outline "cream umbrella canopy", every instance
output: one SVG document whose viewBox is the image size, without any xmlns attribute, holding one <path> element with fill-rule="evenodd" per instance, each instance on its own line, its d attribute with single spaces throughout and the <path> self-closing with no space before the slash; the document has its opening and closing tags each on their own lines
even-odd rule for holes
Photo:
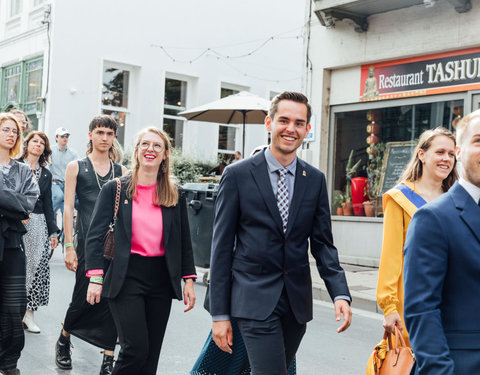
<svg viewBox="0 0 480 375">
<path fill-rule="evenodd" d="M 237 94 L 231 95 L 204 105 L 179 113 L 179 115 L 184 117 L 189 120 L 218 123 L 223 124 L 243 124 L 242 139 L 242 155 L 245 156 L 245 124 L 263 124 L 270 106 L 270 101 L 245 91 L 243 91 Z"/>
</svg>

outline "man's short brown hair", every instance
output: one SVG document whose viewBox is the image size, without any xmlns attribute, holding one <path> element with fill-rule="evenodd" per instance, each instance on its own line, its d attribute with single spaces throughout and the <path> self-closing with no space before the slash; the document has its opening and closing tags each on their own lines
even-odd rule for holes
<svg viewBox="0 0 480 375">
<path fill-rule="evenodd" d="M 268 114 L 272 121 L 277 111 L 279 102 L 283 100 L 288 100 L 303 104 L 307 107 L 307 123 L 309 125 L 311 117 L 311 107 L 306 96 L 301 93 L 297 92 L 289 91 L 285 91 L 275 96 L 272 100 L 270 108 Z"/>
<path fill-rule="evenodd" d="M 462 143 L 465 139 L 465 134 L 469 126 L 473 119 L 478 118 L 476 117 L 480 118 L 480 109 L 479 109 L 475 111 L 462 118 L 459 122 L 456 128 L 456 140 L 457 145 L 461 145 Z"/>
</svg>

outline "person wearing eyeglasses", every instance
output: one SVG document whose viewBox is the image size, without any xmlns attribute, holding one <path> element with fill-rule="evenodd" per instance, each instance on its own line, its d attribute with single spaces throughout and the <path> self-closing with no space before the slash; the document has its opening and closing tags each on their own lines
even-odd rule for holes
<svg viewBox="0 0 480 375">
<path fill-rule="evenodd" d="M 16 108 L 12 108 L 9 112 L 15 116 L 22 129 L 22 133 L 24 137 L 26 133 L 29 129 L 30 131 L 30 122 L 28 116 L 22 111 Z"/>
<path fill-rule="evenodd" d="M 196 275 L 188 221 L 185 194 L 175 184 L 174 178 L 170 174 L 169 158 L 171 147 L 168 135 L 163 131 L 150 126 L 139 133 L 132 158 L 133 171 L 121 179 L 121 191 L 116 224 L 114 228 L 115 245 L 114 257 L 105 274 L 103 248 L 105 234 L 113 218 L 117 185 L 115 181 L 108 182 L 101 191 L 95 206 L 86 241 L 86 268 L 90 281 L 87 293 L 87 302 L 93 305 L 107 299 L 119 336 L 121 349 L 112 373 L 116 375 L 155 375 L 173 299 L 184 300 L 185 312 L 193 308 L 196 300 L 193 284 Z M 182 290 L 181 279 L 185 282 Z"/>
<path fill-rule="evenodd" d="M 52 195 L 53 211 L 55 215 L 60 208 L 62 217 L 63 219 L 64 205 L 65 175 L 67 165 L 72 161 L 78 159 L 78 155 L 72 148 L 68 147 L 68 143 L 70 134 L 68 130 L 63 127 L 56 128 L 55 137 L 56 145 L 52 147 L 51 162 L 49 169 L 52 174 Z"/>
<path fill-rule="evenodd" d="M 17 367 L 17 363 L 24 345 L 24 335 L 22 320 L 26 310 L 27 303 L 25 254 L 22 248 L 22 236 L 27 232 L 22 221 L 28 220 L 34 208 L 39 195 L 39 188 L 30 167 L 13 159 L 21 155 L 22 143 L 22 133 L 21 126 L 14 115 L 6 113 L 0 113 L 0 253 L 0 373 L 10 375 L 21 374 Z"/>
</svg>

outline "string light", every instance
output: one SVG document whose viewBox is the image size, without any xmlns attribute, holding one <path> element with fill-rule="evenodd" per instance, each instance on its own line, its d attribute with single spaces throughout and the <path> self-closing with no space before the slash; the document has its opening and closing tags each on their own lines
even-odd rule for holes
<svg viewBox="0 0 480 375">
<path fill-rule="evenodd" d="M 271 36 L 265 40 L 258 46 L 252 50 L 246 53 L 238 55 L 226 55 L 213 48 L 205 48 L 201 53 L 194 57 L 186 60 L 177 58 L 170 53 L 165 46 L 156 44 L 149 45 L 154 48 L 159 48 L 172 62 L 179 63 L 191 64 L 197 61 L 203 57 L 209 54 L 216 56 L 217 60 L 223 60 L 231 68 L 243 75 L 243 76 L 267 82 L 273 82 L 278 83 L 298 80 L 302 77 L 298 77 L 287 79 L 278 80 L 272 79 L 267 79 L 248 74 L 236 67 L 228 63 L 229 60 L 240 59 L 252 56 L 253 55 L 264 48 L 268 44 L 274 40 L 295 39 L 303 39 L 302 35 L 282 37 L 281 34 Z M 243 44 L 247 44 L 252 42 L 242 42 L 234 44 L 221 46 L 216 48 L 223 48 Z M 171 49 L 180 48 L 178 47 L 168 47 Z M 186 47 L 181 49 L 194 49 Z"/>
<path fill-rule="evenodd" d="M 207 48 L 202 51 L 199 55 L 191 59 L 184 60 L 173 57 L 168 51 L 166 47 L 156 44 L 151 44 L 151 47 L 159 48 L 164 52 L 166 56 L 174 62 L 184 63 L 188 63 L 190 64 L 198 60 L 202 57 L 209 52 L 218 56 L 225 59 L 239 59 L 251 56 L 259 51 L 269 43 L 274 40 L 287 39 L 300 39 L 302 38 L 301 34 L 296 36 L 288 37 L 276 37 L 274 36 L 270 37 L 250 52 L 239 55 L 225 55 L 218 51 L 212 48 Z"/>
</svg>

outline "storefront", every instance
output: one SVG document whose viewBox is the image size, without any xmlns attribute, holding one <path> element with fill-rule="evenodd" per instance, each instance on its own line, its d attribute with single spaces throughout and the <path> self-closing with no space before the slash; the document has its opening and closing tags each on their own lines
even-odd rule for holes
<svg viewBox="0 0 480 375">
<path fill-rule="evenodd" d="M 397 183 L 420 135 L 424 130 L 442 126 L 454 132 L 456 125 L 465 113 L 480 108 L 480 48 L 471 48 L 444 53 L 419 56 L 332 70 L 329 79 L 331 87 L 328 128 L 328 158 L 327 173 L 331 200 L 332 224 L 335 239 L 342 262 L 378 267 L 382 238 L 383 214 L 381 204 L 383 193 Z M 357 103 L 339 104 L 347 91 L 351 94 L 353 89 L 357 94 Z"/>
</svg>

